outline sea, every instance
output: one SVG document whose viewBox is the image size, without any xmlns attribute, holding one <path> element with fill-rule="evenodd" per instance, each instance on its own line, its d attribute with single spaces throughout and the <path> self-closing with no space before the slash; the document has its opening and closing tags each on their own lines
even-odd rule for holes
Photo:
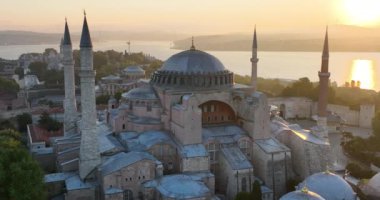
<svg viewBox="0 0 380 200">
<path fill-rule="evenodd" d="M 266 78 L 276 78 L 294 80 L 304 77 L 308 77 L 312 81 L 318 81 L 318 73 L 321 63 L 321 52 L 295 52 L 273 51 L 258 51 L 259 60 L 258 65 L 258 76 Z M 362 79 L 371 78 L 375 83 L 372 89 L 380 90 L 380 82 L 376 83 L 380 77 L 379 75 L 380 52 L 330 52 L 329 68 L 331 73 L 330 81 L 335 81 L 339 86 L 351 81 L 353 65 L 356 60 L 371 60 L 372 77 L 365 77 Z M 219 59 L 224 65 L 228 69 L 237 74 L 244 75 L 250 75 L 251 65 L 250 60 L 251 56 L 251 52 L 245 51 L 206 51 Z M 142 52 L 161 60 L 166 60 L 172 55 L 182 50 L 171 49 L 172 42 L 168 41 L 130 41 L 130 52 Z M 39 45 L 16 45 L 0 46 L 0 58 L 9 59 L 17 59 L 21 54 L 33 52 L 42 53 L 47 48 L 52 48 L 59 49 L 59 45 L 47 44 Z M 127 41 L 109 41 L 105 42 L 93 42 L 94 51 L 114 50 L 123 52 L 128 49 Z M 74 49 L 79 48 L 79 44 L 73 44 Z"/>
</svg>

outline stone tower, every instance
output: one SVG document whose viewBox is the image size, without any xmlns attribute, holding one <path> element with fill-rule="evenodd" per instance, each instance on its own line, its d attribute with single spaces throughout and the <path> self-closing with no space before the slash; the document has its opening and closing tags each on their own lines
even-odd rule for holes
<svg viewBox="0 0 380 200">
<path fill-rule="evenodd" d="M 80 157 L 79 170 L 81 179 L 85 179 L 101 162 L 100 157 L 97 133 L 96 132 L 96 123 L 97 117 L 95 99 L 95 72 L 93 69 L 93 57 L 92 44 L 87 22 L 85 14 L 84 16 L 84 20 L 80 43 L 80 55 L 81 65 L 80 69 L 81 99 L 81 108 L 82 112 L 81 127 L 81 136 Z"/>
<path fill-rule="evenodd" d="M 254 30 L 254 31 L 252 47 L 251 67 L 251 84 L 252 90 L 253 92 L 257 90 L 257 64 L 259 59 L 257 57 L 257 41 L 256 30 L 256 26 Z"/>
<path fill-rule="evenodd" d="M 320 87 L 319 90 L 318 111 L 318 120 L 317 122 L 319 126 L 324 128 L 325 130 L 321 136 L 326 139 L 327 139 L 328 135 L 327 130 L 327 108 L 329 79 L 330 75 L 328 67 L 329 63 L 329 57 L 328 36 L 328 29 L 326 28 L 322 58 L 321 71 L 320 70 L 318 74 L 319 76 L 319 83 Z"/>
<path fill-rule="evenodd" d="M 61 52 L 63 56 L 62 58 L 62 62 L 64 70 L 65 97 L 64 102 L 64 132 L 65 136 L 69 136 L 75 134 L 76 132 L 77 111 L 75 92 L 74 69 L 74 64 L 72 46 L 68 25 L 66 20 L 65 25 L 64 36 L 61 42 Z"/>
</svg>

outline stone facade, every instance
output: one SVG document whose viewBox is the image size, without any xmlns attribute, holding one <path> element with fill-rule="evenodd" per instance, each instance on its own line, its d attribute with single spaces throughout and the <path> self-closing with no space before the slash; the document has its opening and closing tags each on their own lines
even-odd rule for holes
<svg viewBox="0 0 380 200">
<path fill-rule="evenodd" d="M 264 139 L 256 140 L 253 144 L 253 163 L 255 167 L 255 175 L 265 182 L 268 187 L 272 188 L 274 195 L 276 199 L 286 192 L 287 188 L 286 187 L 287 181 L 291 180 L 293 177 L 292 158 L 292 154 L 289 148 L 282 144 L 274 138 Z"/>
</svg>

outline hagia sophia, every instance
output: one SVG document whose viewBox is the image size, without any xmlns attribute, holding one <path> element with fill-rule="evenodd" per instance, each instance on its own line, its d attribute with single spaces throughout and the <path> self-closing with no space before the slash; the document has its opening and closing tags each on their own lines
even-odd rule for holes
<svg viewBox="0 0 380 200">
<path fill-rule="evenodd" d="M 309 199 L 322 200 L 356 200 L 357 195 L 345 179 L 335 174 L 331 169 L 331 156 L 327 120 L 327 104 L 329 77 L 329 60 L 328 33 L 326 29 L 322 59 L 321 70 L 318 74 L 320 79 L 320 87 L 317 125 L 310 130 L 305 130 L 294 124 L 290 124 L 270 109 L 266 95 L 257 90 L 258 62 L 258 42 L 255 28 L 252 41 L 251 76 L 251 85 L 242 85 L 234 82 L 234 73 L 227 68 L 214 56 L 200 50 L 192 43 L 189 49 L 173 55 L 165 61 L 161 68 L 154 72 L 149 81 L 140 83 L 137 87 L 122 94 L 121 100 L 109 99 L 108 108 L 103 112 L 97 112 L 95 101 L 95 71 L 93 67 L 93 47 L 86 16 L 85 15 L 80 43 L 80 67 L 79 71 L 81 94 L 81 111 L 77 109 L 75 93 L 74 66 L 72 45 L 67 21 L 61 46 L 63 53 L 62 63 L 64 67 L 65 85 L 64 116 L 64 136 L 54 139 L 53 144 L 58 173 L 44 175 L 50 198 L 60 196 L 70 200 L 83 199 L 123 200 L 140 199 L 184 199 L 201 200 L 234 199 L 239 192 L 250 192 L 254 182 L 259 182 L 263 200 L 279 199 L 284 200 Z M 293 179 L 305 180 L 297 186 L 295 191 L 287 193 L 287 182 Z M 373 180 L 373 185 L 378 184 L 380 180 Z"/>
</svg>

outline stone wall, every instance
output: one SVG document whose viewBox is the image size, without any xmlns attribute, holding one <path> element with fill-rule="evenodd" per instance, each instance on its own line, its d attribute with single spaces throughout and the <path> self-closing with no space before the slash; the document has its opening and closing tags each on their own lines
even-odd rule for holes
<svg viewBox="0 0 380 200">
<path fill-rule="evenodd" d="M 375 114 L 375 105 L 371 104 L 364 104 L 366 105 L 361 105 L 360 107 L 359 122 L 359 126 L 365 128 L 372 128 L 372 119 L 374 118 Z"/>
<path fill-rule="evenodd" d="M 101 172 L 99 172 L 99 177 L 103 177 L 101 179 L 101 186 L 103 194 L 108 188 L 112 187 L 119 188 L 124 191 L 125 190 L 131 190 L 133 194 L 134 199 L 138 199 L 138 195 L 141 190 L 140 186 L 143 182 L 157 178 L 156 169 L 156 162 L 149 160 L 142 160 L 137 162 L 123 168 L 117 171 L 111 173 L 104 176 L 101 176 Z"/>
<path fill-rule="evenodd" d="M 254 173 L 253 169 L 233 170 L 226 159 L 224 157 L 221 152 L 218 155 L 219 164 L 218 167 L 216 171 L 216 185 L 217 191 L 221 193 L 226 195 L 227 199 L 231 200 L 234 199 L 237 194 L 238 193 L 243 191 L 243 189 L 242 185 L 243 179 L 245 179 L 246 185 L 246 192 L 249 192 L 249 180 L 251 180 L 252 185 L 255 179 L 253 173 L 254 175 Z"/>
<path fill-rule="evenodd" d="M 317 102 L 314 102 L 310 99 L 302 97 L 278 97 L 274 98 L 268 98 L 268 105 L 274 105 L 278 107 L 278 111 L 281 111 L 284 119 L 301 118 L 310 118 L 314 115 L 317 115 Z M 331 104 L 327 104 L 327 110 L 337 114 L 345 120 L 344 124 L 352 126 L 359 126 L 363 128 L 371 128 L 371 121 L 375 114 L 375 109 L 374 105 L 368 104 L 364 104 L 360 106 L 360 111 L 352 110 L 347 106 Z"/>
<path fill-rule="evenodd" d="M 316 144 L 302 139 L 295 134 L 291 131 L 283 131 L 282 133 L 278 134 L 276 138 L 291 149 L 292 159 L 292 167 L 297 178 L 302 180 L 311 175 L 318 172 L 325 171 L 330 161 L 329 154 L 330 156 L 329 145 L 325 144 Z"/>
<path fill-rule="evenodd" d="M 287 192 L 286 185 L 288 180 L 293 179 L 292 160 L 292 153 L 286 151 L 282 152 L 267 153 L 261 149 L 257 143 L 253 143 L 253 164 L 255 167 L 255 175 L 261 179 L 268 187 L 272 189 L 274 194 L 277 199 Z"/>
<path fill-rule="evenodd" d="M 66 191 L 68 192 L 65 195 L 65 200 L 92 200 L 96 199 L 95 193 L 95 189 L 93 188 L 90 188 L 86 189 L 82 189 Z"/>
<path fill-rule="evenodd" d="M 313 105 L 313 101 L 307 98 L 301 97 L 277 97 L 275 98 L 268 98 L 268 105 L 273 105 L 277 106 L 279 111 L 282 111 L 284 116 L 283 117 L 284 119 L 297 118 L 310 118 L 312 115 Z"/>
<path fill-rule="evenodd" d="M 185 158 L 181 158 L 181 165 L 180 172 L 191 172 L 208 171 L 209 169 L 209 157 L 207 156 L 203 156 L 205 157 L 199 157 Z"/>
</svg>

